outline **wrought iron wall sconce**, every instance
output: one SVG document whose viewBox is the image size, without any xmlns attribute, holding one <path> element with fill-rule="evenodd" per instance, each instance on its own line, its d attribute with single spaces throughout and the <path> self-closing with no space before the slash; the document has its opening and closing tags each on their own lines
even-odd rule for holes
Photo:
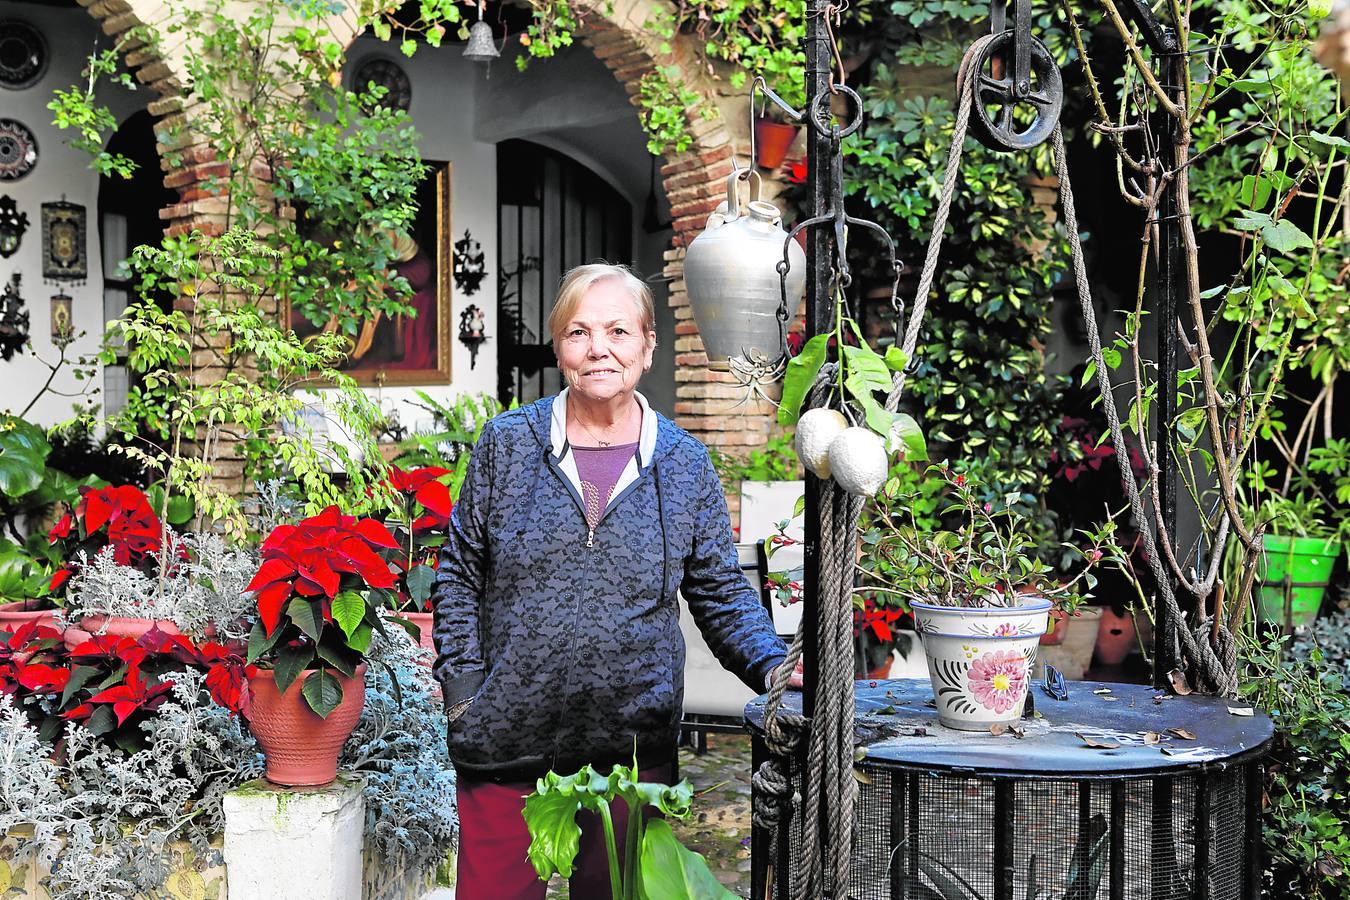
<svg viewBox="0 0 1350 900">
<path fill-rule="evenodd" d="M 6 195 L 0 197 L 0 257 L 7 258 L 13 255 L 20 246 L 22 238 L 28 227 L 29 222 L 27 214 L 19 211 L 13 198 Z"/>
<path fill-rule="evenodd" d="M 470 353 L 471 365 L 471 371 L 476 365 L 476 359 L 479 347 L 487 340 L 484 315 L 476 304 L 471 304 L 461 311 L 458 330 L 458 340 L 467 347 Z"/>
<path fill-rule="evenodd" d="M 29 313 L 24 307 L 25 303 L 19 292 L 21 274 L 15 271 L 0 295 L 0 360 L 8 361 L 29 340 Z"/>
</svg>

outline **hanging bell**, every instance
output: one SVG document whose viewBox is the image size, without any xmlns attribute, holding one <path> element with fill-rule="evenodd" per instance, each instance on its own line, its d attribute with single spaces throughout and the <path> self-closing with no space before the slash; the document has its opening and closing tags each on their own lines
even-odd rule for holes
<svg viewBox="0 0 1350 900">
<path fill-rule="evenodd" d="M 710 216 L 703 232 L 691 243 L 686 253 L 684 275 L 690 303 L 712 370 L 730 370 L 734 357 L 756 367 L 778 360 L 782 354 L 782 332 L 777 314 L 782 301 L 779 270 L 787 243 L 788 265 L 786 295 L 788 317 L 794 315 L 805 293 L 805 253 L 783 228 L 778 207 L 759 198 L 760 179 L 755 171 L 736 170 L 727 179 L 727 198 Z M 742 207 L 738 189 L 741 180 L 748 180 L 750 200 Z"/>
<path fill-rule="evenodd" d="M 500 52 L 495 44 L 491 26 L 486 22 L 480 19 L 471 26 L 467 43 L 463 52 L 463 58 L 478 63 L 489 63 L 500 56 Z"/>
</svg>

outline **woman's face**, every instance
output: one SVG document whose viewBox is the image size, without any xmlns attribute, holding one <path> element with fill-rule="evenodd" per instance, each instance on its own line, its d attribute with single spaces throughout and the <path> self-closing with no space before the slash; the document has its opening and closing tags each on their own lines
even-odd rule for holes
<svg viewBox="0 0 1350 900">
<path fill-rule="evenodd" d="M 556 351 L 560 368 L 570 388 L 587 401 L 606 402 L 633 392 L 642 374 L 650 368 L 655 344 L 655 332 L 643 334 L 637 304 L 618 279 L 603 279 L 589 288 L 557 338 Z"/>
</svg>

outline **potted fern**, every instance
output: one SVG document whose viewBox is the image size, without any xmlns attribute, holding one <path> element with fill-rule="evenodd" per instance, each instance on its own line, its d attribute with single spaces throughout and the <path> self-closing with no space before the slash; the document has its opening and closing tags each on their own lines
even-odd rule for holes
<svg viewBox="0 0 1350 900">
<path fill-rule="evenodd" d="M 328 784 L 336 777 L 337 755 L 359 719 L 364 700 L 366 657 L 374 632 L 386 633 L 379 610 L 383 591 L 395 587 L 395 574 L 381 553 L 398 547 L 387 527 L 376 519 L 344 515 L 334 506 L 299 522 L 276 526 L 261 545 L 262 562 L 247 588 L 254 596 L 256 619 L 248 639 L 247 662 L 259 667 L 249 679 L 249 727 L 263 750 L 268 781 L 289 786 Z"/>
</svg>

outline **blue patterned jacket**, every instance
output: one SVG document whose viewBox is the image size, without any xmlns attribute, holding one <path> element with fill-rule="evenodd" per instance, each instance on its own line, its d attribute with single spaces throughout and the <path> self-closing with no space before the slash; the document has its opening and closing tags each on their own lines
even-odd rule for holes
<svg viewBox="0 0 1350 900">
<path fill-rule="evenodd" d="M 433 596 L 436 677 L 441 681 L 446 707 L 473 697 L 471 705 L 448 727 L 449 754 L 459 770 L 472 777 L 502 781 L 528 781 L 551 769 L 568 774 L 586 763 L 601 767 L 632 760 L 635 746 L 643 767 L 669 761 L 681 719 L 685 649 L 678 622 L 677 590 L 682 593 L 706 641 L 722 663 L 758 693 L 786 651 L 755 591 L 740 569 L 722 489 L 703 444 L 648 407 L 639 395 L 645 415 L 639 449 L 593 532 L 588 528 L 562 415 L 566 407 L 551 397 L 498 416 L 486 426 L 473 455 L 439 560 Z"/>
</svg>

